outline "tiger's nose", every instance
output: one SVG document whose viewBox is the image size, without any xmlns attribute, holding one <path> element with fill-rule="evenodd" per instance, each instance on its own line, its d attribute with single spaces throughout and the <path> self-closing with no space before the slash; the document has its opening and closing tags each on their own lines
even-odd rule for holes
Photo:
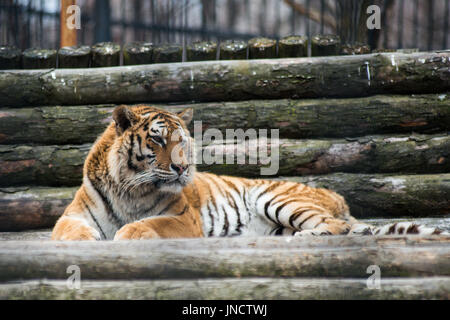
<svg viewBox="0 0 450 320">
<path fill-rule="evenodd" d="M 180 175 L 187 169 L 187 166 L 183 166 L 175 164 L 172 163 L 171 166 L 172 169 Z"/>
</svg>

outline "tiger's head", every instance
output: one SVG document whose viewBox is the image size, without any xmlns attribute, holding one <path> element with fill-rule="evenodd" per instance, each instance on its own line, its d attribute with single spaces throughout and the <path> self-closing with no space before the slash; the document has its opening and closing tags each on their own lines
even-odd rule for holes
<svg viewBox="0 0 450 320">
<path fill-rule="evenodd" d="M 108 164 L 114 178 L 124 191 L 147 191 L 152 188 L 162 191 L 175 193 L 179 192 L 192 181 L 195 171 L 195 167 L 192 160 L 193 150 L 193 140 L 190 136 L 187 126 L 193 117 L 193 109 L 189 108 L 176 114 L 150 106 L 139 106 L 129 107 L 121 104 L 113 112 L 113 117 L 116 137 L 108 157 Z"/>
</svg>

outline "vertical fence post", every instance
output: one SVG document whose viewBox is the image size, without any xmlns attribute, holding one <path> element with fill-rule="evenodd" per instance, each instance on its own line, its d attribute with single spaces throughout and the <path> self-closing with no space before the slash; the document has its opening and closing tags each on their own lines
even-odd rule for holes
<svg viewBox="0 0 450 320">
<path fill-rule="evenodd" d="M 75 46 L 77 43 L 77 29 L 75 28 L 70 29 L 67 23 L 67 18 L 68 20 L 69 15 L 67 11 L 69 7 L 76 4 L 76 0 L 61 0 L 60 13 L 60 47 L 71 46 Z"/>
</svg>

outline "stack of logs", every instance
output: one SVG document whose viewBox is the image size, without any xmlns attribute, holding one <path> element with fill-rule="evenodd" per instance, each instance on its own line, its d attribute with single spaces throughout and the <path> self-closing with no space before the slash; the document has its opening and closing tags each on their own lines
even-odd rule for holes
<svg viewBox="0 0 450 320">
<path fill-rule="evenodd" d="M 358 217 L 385 217 L 442 215 L 450 213 L 450 139 L 448 132 L 450 125 L 450 52 L 390 52 L 355 55 L 330 56 L 338 52 L 333 37 L 312 38 L 312 51 L 325 57 L 270 59 L 246 59 L 306 55 L 307 38 L 288 37 L 277 42 L 267 39 L 254 39 L 248 42 L 226 41 L 220 45 L 220 57 L 236 61 L 217 61 L 146 64 L 148 62 L 179 61 L 181 52 L 178 46 L 154 46 L 143 43 L 124 45 L 123 56 L 124 66 L 105 68 L 80 68 L 75 70 L 67 67 L 118 65 L 120 46 L 107 44 L 85 47 L 60 49 L 58 59 L 60 68 L 29 70 L 0 70 L 0 231 L 51 227 L 70 201 L 81 182 L 83 162 L 94 140 L 110 122 L 112 109 L 118 104 L 150 103 L 175 112 L 189 106 L 195 109 L 194 121 L 202 121 L 202 129 L 216 128 L 225 133 L 227 128 L 257 129 L 278 128 L 280 138 L 280 160 L 278 174 L 266 178 L 282 177 L 336 190 L 347 198 L 353 214 Z M 197 168 L 217 173 L 251 177 L 259 176 L 261 164 L 202 164 Z M 214 43 L 188 45 L 187 56 L 189 60 L 216 59 L 218 49 Z M 21 63 L 27 67 L 37 66 L 36 61 L 47 67 L 40 59 L 33 59 L 24 52 Z M 202 147 L 206 150 L 221 148 L 216 144 Z M 238 152 L 246 151 L 238 145 Z"/>
<path fill-rule="evenodd" d="M 264 178 L 293 180 L 336 190 L 346 197 L 353 215 L 359 218 L 441 216 L 450 213 L 450 51 L 431 52 L 399 51 L 367 54 L 365 46 L 341 46 L 337 38 L 328 36 L 311 38 L 311 57 L 307 57 L 307 38 L 288 37 L 277 42 L 269 39 L 254 39 L 248 42 L 226 41 L 219 46 L 213 43 L 196 43 L 184 48 L 174 45 L 157 46 L 141 43 L 121 46 L 108 44 L 43 52 L 30 50 L 23 52 L 7 47 L 0 48 L 0 124 L 0 231 L 17 231 L 52 227 L 70 201 L 81 182 L 83 162 L 93 142 L 110 122 L 112 111 L 117 104 L 152 104 L 171 111 L 178 111 L 188 106 L 194 108 L 194 121 L 202 121 L 198 135 L 213 127 L 226 136 L 226 129 L 279 129 L 279 169 L 276 175 Z M 310 239 L 274 238 L 160 240 L 129 243 L 56 243 L 16 241 L 3 242 L 0 251 L 0 298 L 92 298 L 217 299 L 384 298 L 449 298 L 449 237 L 414 238 L 408 237 L 338 237 Z M 197 168 L 216 173 L 260 178 L 261 163 L 247 165 L 200 163 Z M 82 267 L 83 291 L 67 290 L 67 266 L 72 264 Z M 382 266 L 382 290 L 370 290 L 366 283 L 368 265 Z M 233 147 L 222 148 L 227 141 L 202 145 L 202 151 L 225 150 L 225 154 L 236 151 L 247 153 L 247 160 L 253 156 L 240 141 Z M 5 283 L 12 280 L 26 280 L 20 283 Z M 45 282 L 32 279 L 53 279 Z M 310 278 L 333 277 L 316 280 Z"/>
</svg>

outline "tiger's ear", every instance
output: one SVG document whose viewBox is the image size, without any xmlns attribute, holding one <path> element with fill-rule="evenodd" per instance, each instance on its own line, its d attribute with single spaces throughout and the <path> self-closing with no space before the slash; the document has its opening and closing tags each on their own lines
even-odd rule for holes
<svg viewBox="0 0 450 320">
<path fill-rule="evenodd" d="M 114 109 L 112 117 L 113 117 L 113 119 L 116 123 L 116 129 L 118 134 L 120 135 L 127 129 L 138 122 L 140 118 L 140 116 L 134 113 L 130 108 L 125 105 L 120 105 Z"/>
<path fill-rule="evenodd" d="M 182 111 L 177 113 L 177 116 L 181 118 L 187 126 L 192 120 L 193 118 L 193 112 L 194 112 L 193 108 L 187 108 Z"/>
</svg>

